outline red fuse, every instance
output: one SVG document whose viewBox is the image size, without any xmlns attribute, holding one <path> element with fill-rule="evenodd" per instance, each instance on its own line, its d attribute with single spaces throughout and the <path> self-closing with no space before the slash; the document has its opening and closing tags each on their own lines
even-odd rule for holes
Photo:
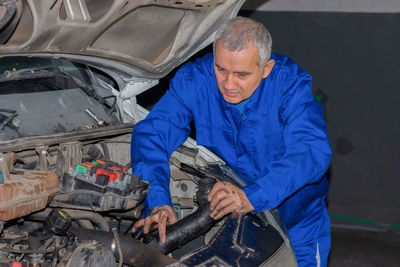
<svg viewBox="0 0 400 267">
<path fill-rule="evenodd" d="M 125 166 L 121 165 L 119 166 L 122 168 L 122 172 L 124 172 L 124 174 L 127 170 L 127 168 Z"/>
<path fill-rule="evenodd" d="M 126 172 L 127 168 L 124 166 L 118 163 L 115 164 L 117 165 L 113 165 L 119 168 L 119 171 Z"/>
<path fill-rule="evenodd" d="M 80 165 L 87 167 L 88 171 L 89 170 L 94 166 L 96 165 L 93 164 L 88 162 L 85 162 L 80 164 Z"/>
<path fill-rule="evenodd" d="M 110 166 L 109 169 L 117 171 L 121 171 L 122 168 L 121 168 L 117 166 Z"/>
</svg>

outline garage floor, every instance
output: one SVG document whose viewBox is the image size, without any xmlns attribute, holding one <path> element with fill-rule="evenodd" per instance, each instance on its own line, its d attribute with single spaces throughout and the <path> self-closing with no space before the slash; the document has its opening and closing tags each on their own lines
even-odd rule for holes
<svg viewBox="0 0 400 267">
<path fill-rule="evenodd" d="M 329 267 L 360 266 L 364 267 L 389 266 L 391 267 L 400 266 L 400 229 L 388 229 L 363 226 L 351 226 L 347 225 L 333 224 L 332 227 L 332 248 L 328 265 Z"/>
</svg>

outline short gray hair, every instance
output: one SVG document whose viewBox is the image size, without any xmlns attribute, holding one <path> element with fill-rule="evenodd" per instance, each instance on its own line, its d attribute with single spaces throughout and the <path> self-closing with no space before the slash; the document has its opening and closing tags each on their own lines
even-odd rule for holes
<svg viewBox="0 0 400 267">
<path fill-rule="evenodd" d="M 239 51 L 243 49 L 251 42 L 258 48 L 259 56 L 259 60 L 258 65 L 262 68 L 264 67 L 270 58 L 271 54 L 272 44 L 272 38 L 269 32 L 262 24 L 255 21 L 251 19 L 239 16 L 229 20 L 222 25 L 217 31 L 214 38 L 213 49 L 215 55 L 216 44 L 217 40 L 221 40 L 223 47 L 231 51 Z"/>
</svg>

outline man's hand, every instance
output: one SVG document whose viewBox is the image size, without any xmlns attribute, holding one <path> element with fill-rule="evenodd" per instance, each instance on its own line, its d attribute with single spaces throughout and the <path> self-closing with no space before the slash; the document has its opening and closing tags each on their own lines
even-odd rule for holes
<svg viewBox="0 0 400 267">
<path fill-rule="evenodd" d="M 210 203 L 210 208 L 213 212 L 209 216 L 216 220 L 217 220 L 230 213 L 232 213 L 235 215 L 240 214 L 244 214 L 254 210 L 254 208 L 248 199 L 244 192 L 244 191 L 228 182 L 217 182 L 213 187 L 211 191 L 208 196 L 208 201 L 212 203 Z"/>
<path fill-rule="evenodd" d="M 136 222 L 132 230 L 132 234 L 138 229 L 143 226 L 143 234 L 149 234 L 151 226 L 155 224 L 158 228 L 160 241 L 165 244 L 166 238 L 166 226 L 175 223 L 178 219 L 176 214 L 172 207 L 167 205 L 163 205 L 165 206 L 160 206 L 156 207 L 151 210 L 151 214 L 147 217 Z"/>
</svg>

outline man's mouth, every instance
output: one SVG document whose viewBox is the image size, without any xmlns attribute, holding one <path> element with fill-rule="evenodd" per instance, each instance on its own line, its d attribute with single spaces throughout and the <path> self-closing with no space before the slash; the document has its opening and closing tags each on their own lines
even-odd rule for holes
<svg viewBox="0 0 400 267">
<path fill-rule="evenodd" d="M 232 91 L 225 90 L 225 95 L 229 97 L 235 97 L 237 95 L 236 92 Z"/>
</svg>

